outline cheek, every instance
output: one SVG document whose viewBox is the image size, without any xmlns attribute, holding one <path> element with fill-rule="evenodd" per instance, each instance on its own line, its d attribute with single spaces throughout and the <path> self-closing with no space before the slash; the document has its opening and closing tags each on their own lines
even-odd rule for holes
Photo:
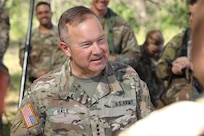
<svg viewBox="0 0 204 136">
<path fill-rule="evenodd" d="M 109 54 L 109 50 L 108 45 L 104 46 L 103 49 L 104 53 Z"/>
<path fill-rule="evenodd" d="M 196 73 L 198 74 L 196 75 L 202 76 L 200 75 L 204 75 L 204 53 L 200 54 L 202 55 L 197 56 L 197 58 L 194 58 L 193 66 L 195 74 Z"/>
<path fill-rule="evenodd" d="M 148 54 L 153 54 L 151 52 L 152 48 L 151 50 L 150 46 L 146 46 L 148 47 L 146 49 Z"/>
</svg>

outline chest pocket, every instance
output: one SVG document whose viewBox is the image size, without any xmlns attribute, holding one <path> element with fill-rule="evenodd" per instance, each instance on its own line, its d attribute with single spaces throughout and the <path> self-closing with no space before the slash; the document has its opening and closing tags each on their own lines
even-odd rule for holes
<svg viewBox="0 0 204 136">
<path fill-rule="evenodd" d="M 53 102 L 54 105 L 50 106 L 47 110 L 46 114 L 45 130 L 45 134 L 50 135 L 60 135 L 79 136 L 86 136 L 90 135 L 90 130 L 89 113 L 87 108 L 83 105 L 82 105 L 75 101 L 71 100 L 67 101 Z"/>
</svg>

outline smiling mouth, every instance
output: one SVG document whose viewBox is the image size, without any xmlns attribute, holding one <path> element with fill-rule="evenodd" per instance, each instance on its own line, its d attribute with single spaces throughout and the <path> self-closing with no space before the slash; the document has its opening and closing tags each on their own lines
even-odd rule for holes
<svg viewBox="0 0 204 136">
<path fill-rule="evenodd" d="M 99 57 L 101 58 L 94 59 L 91 61 L 98 61 L 102 60 L 103 57 Z"/>
</svg>

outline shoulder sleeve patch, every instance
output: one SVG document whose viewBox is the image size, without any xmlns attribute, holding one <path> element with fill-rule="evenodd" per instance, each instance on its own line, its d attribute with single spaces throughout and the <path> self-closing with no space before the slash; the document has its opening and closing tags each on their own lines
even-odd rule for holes
<svg viewBox="0 0 204 136">
<path fill-rule="evenodd" d="M 38 121 L 35 114 L 33 109 L 31 105 L 29 104 L 26 105 L 20 109 L 20 111 L 23 117 L 24 121 L 24 123 L 25 123 L 27 128 L 29 128 L 38 124 Z"/>
</svg>

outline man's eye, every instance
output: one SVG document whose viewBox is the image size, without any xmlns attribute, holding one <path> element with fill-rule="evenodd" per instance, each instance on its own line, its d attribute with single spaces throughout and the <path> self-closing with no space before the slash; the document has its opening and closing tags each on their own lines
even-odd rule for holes
<svg viewBox="0 0 204 136">
<path fill-rule="evenodd" d="M 98 41 L 99 45 L 100 44 L 104 43 L 105 39 L 106 38 L 100 38 Z"/>
<path fill-rule="evenodd" d="M 90 43 L 86 43 L 82 44 L 82 47 L 88 47 L 92 44 Z"/>
<path fill-rule="evenodd" d="M 47 14 L 51 13 L 48 11 L 44 11 L 40 12 L 37 12 L 37 15 Z"/>
</svg>

